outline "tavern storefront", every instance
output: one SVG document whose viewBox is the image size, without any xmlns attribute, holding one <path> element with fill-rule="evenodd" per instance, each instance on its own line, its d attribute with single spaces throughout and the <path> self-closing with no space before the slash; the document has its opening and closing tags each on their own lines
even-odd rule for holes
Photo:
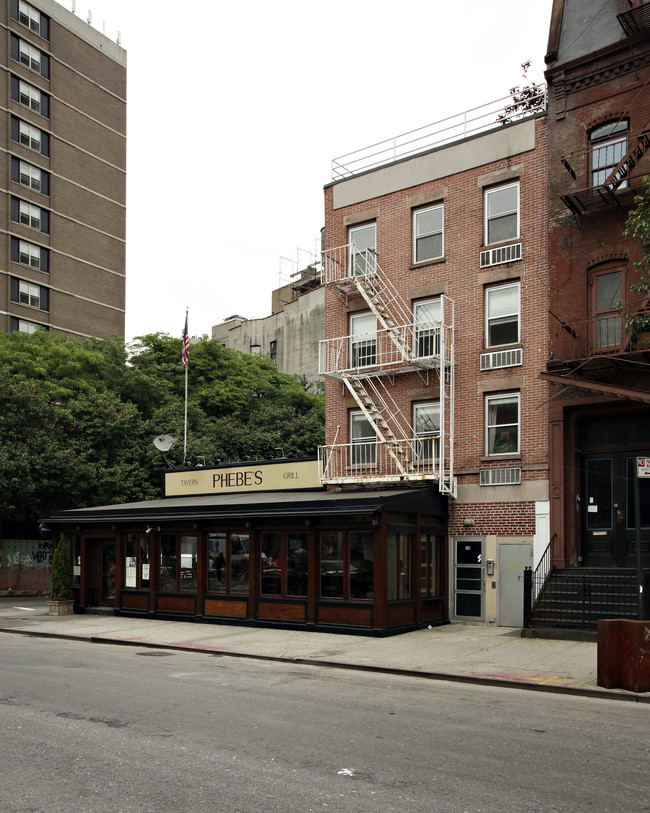
<svg viewBox="0 0 650 813">
<path fill-rule="evenodd" d="M 75 600 L 79 613 L 106 606 L 121 615 L 314 629 L 382 635 L 448 622 L 446 534 L 447 499 L 431 486 L 377 490 L 325 491 L 318 483 L 318 463 L 312 459 L 167 471 L 164 476 L 164 497 L 159 500 L 65 511 L 49 517 L 48 524 L 69 538 L 74 560 Z"/>
</svg>

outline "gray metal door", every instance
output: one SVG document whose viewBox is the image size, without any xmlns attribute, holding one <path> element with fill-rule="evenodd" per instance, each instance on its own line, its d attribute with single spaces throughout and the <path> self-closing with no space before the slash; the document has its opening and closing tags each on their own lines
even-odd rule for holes
<svg viewBox="0 0 650 813">
<path fill-rule="evenodd" d="M 498 547 L 498 573 L 499 625 L 507 627 L 523 627 L 523 574 L 524 568 L 532 566 L 533 560 L 533 542 L 518 542 L 516 543 L 501 543 Z"/>
</svg>

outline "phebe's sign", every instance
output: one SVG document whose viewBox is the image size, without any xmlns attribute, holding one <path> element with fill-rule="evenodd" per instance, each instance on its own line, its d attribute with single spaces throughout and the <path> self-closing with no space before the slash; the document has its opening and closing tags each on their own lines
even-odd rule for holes
<svg viewBox="0 0 650 813">
<path fill-rule="evenodd" d="M 165 497 L 180 496 L 191 496 L 232 493 L 320 488 L 318 460 L 298 460 L 288 462 L 252 464 L 244 466 L 211 468 L 197 468 L 190 470 L 179 470 L 164 472 Z"/>
</svg>

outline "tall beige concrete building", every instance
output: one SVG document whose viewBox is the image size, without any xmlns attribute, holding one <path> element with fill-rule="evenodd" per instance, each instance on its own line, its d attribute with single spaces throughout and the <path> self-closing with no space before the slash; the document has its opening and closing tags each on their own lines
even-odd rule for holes
<svg viewBox="0 0 650 813">
<path fill-rule="evenodd" d="M 38 327 L 79 337 L 124 336 L 125 318 L 126 56 L 125 50 L 53 0 L 1 0 L 0 65 L 5 73 L 0 85 L 0 307 L 0 330 L 33 332 Z"/>
</svg>

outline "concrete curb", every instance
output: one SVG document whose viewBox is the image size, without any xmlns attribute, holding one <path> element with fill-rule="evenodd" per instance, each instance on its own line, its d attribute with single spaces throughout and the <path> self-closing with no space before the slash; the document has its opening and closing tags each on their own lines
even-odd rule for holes
<svg viewBox="0 0 650 813">
<path fill-rule="evenodd" d="M 358 664 L 318 659 L 268 655 L 213 649 L 198 645 L 161 644 L 152 642 L 134 641 L 94 635 L 86 636 L 77 636 L 20 629 L 0 629 L 0 632 L 32 637 L 51 638 L 97 644 L 105 644 L 207 654 L 225 657 L 241 658 L 299 665 L 318 666 L 326 668 L 350 671 L 361 671 L 406 677 L 533 691 L 601 699 L 643 703 L 650 704 L 650 694 L 638 694 L 621 689 L 613 690 L 557 684 L 546 684 L 522 680 L 511 680 L 453 673 L 425 671 L 387 667 L 370 664 Z"/>
</svg>

